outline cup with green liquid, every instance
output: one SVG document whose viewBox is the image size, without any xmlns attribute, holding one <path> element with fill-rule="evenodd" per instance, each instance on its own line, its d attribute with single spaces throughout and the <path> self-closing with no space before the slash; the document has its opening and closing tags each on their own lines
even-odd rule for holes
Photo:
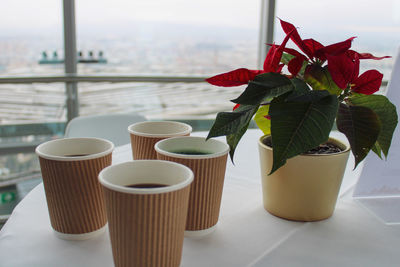
<svg viewBox="0 0 400 267">
<path fill-rule="evenodd" d="M 182 164 L 192 169 L 194 176 L 194 180 L 192 184 L 189 199 L 189 204 L 185 235 L 188 236 L 202 236 L 215 230 L 218 221 L 221 201 L 229 146 L 225 143 L 215 139 L 210 139 L 206 141 L 204 137 L 184 136 L 161 140 L 155 144 L 155 148 L 158 159 L 172 161 Z"/>
</svg>

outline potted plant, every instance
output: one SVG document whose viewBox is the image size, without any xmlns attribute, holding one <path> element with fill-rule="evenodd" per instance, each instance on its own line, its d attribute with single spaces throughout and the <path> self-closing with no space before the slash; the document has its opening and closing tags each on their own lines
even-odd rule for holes
<svg viewBox="0 0 400 267">
<path fill-rule="evenodd" d="M 265 59 L 263 70 L 251 70 L 242 68 L 214 76 L 206 80 L 210 84 L 227 87 L 231 86 L 248 85 L 242 94 L 232 101 L 236 104 L 232 112 L 219 112 L 207 138 L 225 136 L 230 147 L 230 157 L 233 162 L 235 149 L 253 117 L 258 126 L 264 133 L 259 142 L 263 190 L 264 207 L 270 212 L 280 217 L 294 220 L 311 221 L 324 219 L 332 215 L 343 176 L 350 148 L 355 158 L 355 168 L 372 149 L 380 158 L 387 157 L 393 133 L 397 124 L 397 116 L 396 107 L 383 95 L 375 94 L 380 88 L 383 75 L 375 69 L 359 74 L 360 61 L 365 59 L 380 60 L 388 57 L 376 57 L 369 53 L 359 53 L 350 49 L 354 37 L 341 42 L 325 46 L 313 39 L 302 39 L 295 26 L 280 19 L 282 28 L 286 35 L 281 45 L 272 44 Z M 329 137 L 335 121 L 338 130 L 346 136 L 350 146 Z M 301 51 L 286 47 L 288 40 L 293 41 Z M 283 74 L 283 67 L 287 67 L 287 74 Z M 329 154 L 322 154 L 321 150 L 326 150 Z"/>
</svg>

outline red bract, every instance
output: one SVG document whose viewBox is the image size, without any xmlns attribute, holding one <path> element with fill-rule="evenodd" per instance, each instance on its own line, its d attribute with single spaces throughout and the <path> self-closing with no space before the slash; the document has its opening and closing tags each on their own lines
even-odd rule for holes
<svg viewBox="0 0 400 267">
<path fill-rule="evenodd" d="M 263 67 L 265 72 L 271 72 L 280 73 L 284 65 L 283 64 L 279 64 L 285 47 L 290 37 L 293 32 L 289 32 L 283 41 L 281 45 L 277 45 L 273 44 L 271 48 L 269 50 L 266 57 Z"/>
<path fill-rule="evenodd" d="M 376 70 L 370 70 L 363 73 L 362 75 L 358 76 L 359 72 L 359 54 L 354 51 L 348 51 L 339 56 L 328 56 L 328 69 L 334 82 L 342 89 L 344 89 L 348 87 L 355 92 L 365 94 L 367 95 L 372 94 L 379 90 L 384 75 Z"/>
<path fill-rule="evenodd" d="M 301 51 L 302 51 L 307 55 L 309 59 L 312 59 L 313 58 L 313 54 L 308 47 L 301 38 L 294 25 L 290 23 L 280 20 L 282 29 L 283 29 L 286 34 L 292 33 L 291 34 L 290 39 L 299 47 Z"/>
<path fill-rule="evenodd" d="M 288 62 L 288 69 L 290 73 L 294 76 L 296 76 L 300 70 L 302 66 L 304 61 L 307 61 L 307 57 L 302 54 L 296 50 L 294 49 L 288 48 L 284 47 L 286 48 L 283 48 L 283 52 L 285 52 L 291 55 L 296 56 Z M 280 64 L 279 66 L 282 70 L 283 65 L 284 64 Z M 274 46 L 275 45 L 269 44 L 270 46 Z"/>
<path fill-rule="evenodd" d="M 307 60 L 308 57 L 313 64 L 317 59 L 321 65 L 326 61 L 328 56 L 334 56 L 342 54 L 349 50 L 351 46 L 352 40 L 356 37 L 352 37 L 342 42 L 340 42 L 326 46 L 313 39 L 307 39 L 303 40 L 298 33 L 294 25 L 291 24 L 282 20 L 280 20 L 283 31 L 288 34 L 290 30 L 291 34 L 290 38 L 307 56 L 305 56 L 294 50 L 285 49 L 285 52 L 295 56 L 288 64 L 288 69 L 291 74 L 295 76 L 297 75 L 301 68 L 304 60 Z"/>
<path fill-rule="evenodd" d="M 382 82 L 383 76 L 384 75 L 376 70 L 369 70 L 361 74 L 355 81 L 354 79 L 354 84 L 351 88 L 354 92 L 363 94 L 368 95 L 372 94 L 379 90 L 380 87 Z"/>
<path fill-rule="evenodd" d="M 344 89 L 349 88 L 355 92 L 365 94 L 372 94 L 379 90 L 382 80 L 383 75 L 375 70 L 370 70 L 359 76 L 360 59 L 369 59 L 378 60 L 390 57 L 389 56 L 377 57 L 369 53 L 359 53 L 350 49 L 354 36 L 344 41 L 325 46 L 313 39 L 302 39 L 294 25 L 285 21 L 280 20 L 282 28 L 286 34 L 286 36 L 281 45 L 272 44 L 264 62 L 263 70 L 251 70 L 243 68 L 214 76 L 205 80 L 211 84 L 227 87 L 243 85 L 247 84 L 259 74 L 271 72 L 280 73 L 284 65 L 280 63 L 283 52 L 287 53 L 294 56 L 288 63 L 288 69 L 292 76 L 296 77 L 300 71 L 305 61 L 309 64 L 317 64 L 321 66 L 327 61 L 328 70 L 333 80 L 339 88 Z M 285 47 L 289 39 L 293 41 L 305 55 L 294 49 Z M 238 105 L 233 108 L 238 108 Z"/>
<path fill-rule="evenodd" d="M 359 61 L 356 55 L 348 53 L 344 53 L 338 56 L 329 55 L 327 56 L 328 60 L 328 69 L 330 73 L 332 78 L 339 88 L 344 89 L 347 87 L 350 82 L 355 80 L 358 76 L 359 72 Z"/>
<path fill-rule="evenodd" d="M 282 28 L 286 34 L 291 33 L 290 39 L 307 55 L 307 57 L 292 49 L 284 49 L 284 51 L 294 56 L 294 58 L 288 62 L 288 69 L 291 74 L 296 76 L 300 70 L 305 60 L 309 59 L 311 64 L 318 64 L 322 65 L 328 59 L 328 70 L 333 80 L 339 88 L 344 89 L 349 87 L 355 92 L 366 94 L 371 94 L 379 90 L 382 80 L 383 75 L 375 70 L 367 71 L 359 77 L 359 71 L 360 59 L 373 59 L 378 60 L 388 58 L 387 56 L 381 57 L 376 57 L 368 53 L 359 53 L 350 49 L 352 42 L 355 37 L 348 38 L 347 40 L 326 46 L 323 45 L 313 39 L 308 39 L 302 40 L 294 25 L 290 23 L 280 20 Z"/>
<path fill-rule="evenodd" d="M 249 70 L 245 68 L 241 68 L 232 71 L 214 76 L 205 80 L 212 85 L 227 87 L 231 87 L 235 86 L 244 85 L 248 83 L 249 81 L 254 79 L 256 75 L 263 73 L 265 71 L 259 70 Z"/>
<path fill-rule="evenodd" d="M 315 52 L 316 57 L 320 59 L 321 61 L 325 61 L 326 60 L 326 56 L 331 55 L 339 55 L 349 50 L 351 46 L 352 42 L 352 40 L 356 38 L 357 37 L 352 37 L 342 42 L 340 42 L 323 47 L 319 49 Z"/>
<path fill-rule="evenodd" d="M 379 90 L 383 78 L 383 74 L 382 74 L 376 70 L 370 70 L 366 72 L 359 76 L 359 71 L 360 59 L 371 59 L 378 60 L 386 58 L 390 58 L 388 56 L 380 57 L 376 57 L 369 53 L 359 53 L 353 50 L 349 50 L 344 53 L 338 56 L 328 56 L 328 69 L 334 82 L 342 89 L 347 88 L 350 84 L 350 88 L 355 92 L 369 95 Z"/>
<path fill-rule="evenodd" d="M 294 77 L 298 74 L 302 67 L 305 60 L 305 58 L 301 57 L 296 57 L 289 61 L 288 65 L 288 69 L 289 71 Z"/>
<path fill-rule="evenodd" d="M 290 73 L 294 76 L 296 76 L 300 70 L 303 65 L 303 61 L 307 61 L 307 57 L 295 50 L 290 48 L 284 48 L 284 52 L 285 52 L 291 55 L 296 56 L 288 62 L 288 69 Z"/>
<path fill-rule="evenodd" d="M 313 59 L 318 52 L 319 51 L 325 47 L 320 43 L 317 41 L 313 39 L 305 39 L 303 41 L 307 47 L 308 47 L 311 52 L 312 58 L 309 59 Z M 321 54 L 323 55 L 322 52 Z"/>
<path fill-rule="evenodd" d="M 283 68 L 283 64 L 280 64 L 279 65 L 282 54 L 283 51 L 279 49 L 280 47 L 276 45 L 272 45 L 270 49 L 269 50 L 263 65 L 264 72 L 281 72 L 282 68 Z M 279 54 L 280 52 L 280 56 Z M 278 57 L 279 55 L 279 59 Z"/>
<path fill-rule="evenodd" d="M 369 53 L 359 53 L 355 51 L 351 50 L 348 51 L 351 52 L 356 53 L 358 54 L 358 58 L 361 59 L 366 59 L 381 60 L 387 58 L 391 58 L 391 56 L 376 57 Z"/>
<path fill-rule="evenodd" d="M 290 39 L 298 46 L 300 50 L 304 52 L 311 61 L 315 61 L 315 59 L 320 59 L 321 63 L 325 61 L 327 55 L 337 55 L 346 52 L 351 46 L 352 40 L 356 37 L 352 37 L 342 42 L 337 43 L 326 46 L 324 46 L 316 40 L 312 39 L 307 39 L 303 40 L 298 33 L 294 25 L 290 23 L 280 20 L 282 28 L 286 34 L 292 33 Z"/>
</svg>

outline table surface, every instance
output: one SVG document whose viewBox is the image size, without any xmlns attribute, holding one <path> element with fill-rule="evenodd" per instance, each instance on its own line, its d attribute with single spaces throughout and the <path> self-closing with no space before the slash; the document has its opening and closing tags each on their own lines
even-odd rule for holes
<svg viewBox="0 0 400 267">
<path fill-rule="evenodd" d="M 235 166 L 229 160 L 227 168 L 219 222 L 215 231 L 207 236 L 195 239 L 185 237 L 181 266 L 230 266 L 395 266 L 399 266 L 400 256 L 398 246 L 400 239 L 400 225 L 388 225 L 372 214 L 352 198 L 352 191 L 360 172 L 360 166 L 353 172 L 354 159 L 350 157 L 334 215 L 329 219 L 317 222 L 295 222 L 277 218 L 263 209 L 257 141 L 261 134 L 260 130 L 249 130 L 244 136 L 235 153 Z M 43 186 L 41 183 L 21 201 L 0 233 L 0 266 L 14 267 L 23 266 L 113 266 L 111 247 L 107 230 L 105 234 L 89 240 L 81 241 L 69 241 L 58 239 L 54 234 L 50 225 Z M 113 154 L 113 164 L 131 160 L 130 144 L 116 148 Z M 204 131 L 192 135 L 205 135 Z M 344 138 L 336 132 L 335 137 Z"/>
</svg>

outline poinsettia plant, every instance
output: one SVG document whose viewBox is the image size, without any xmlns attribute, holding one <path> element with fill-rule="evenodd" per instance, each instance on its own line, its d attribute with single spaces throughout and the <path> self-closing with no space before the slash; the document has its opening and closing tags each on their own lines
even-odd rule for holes
<svg viewBox="0 0 400 267">
<path fill-rule="evenodd" d="M 232 112 L 219 112 L 207 138 L 226 136 L 230 149 L 230 156 L 233 162 L 234 152 L 241 138 L 246 131 L 253 117 L 259 128 L 267 135 L 271 135 L 273 151 L 273 160 L 272 173 L 284 165 L 287 159 L 306 152 L 327 141 L 335 120 L 339 131 L 346 135 L 355 159 L 355 168 L 372 149 L 381 159 L 382 154 L 387 157 L 393 134 L 398 121 L 396 107 L 383 95 L 375 94 L 381 86 L 383 74 L 376 70 L 369 70 L 361 74 L 359 72 L 361 59 L 381 60 L 389 56 L 376 57 L 369 53 L 359 53 L 350 49 L 354 36 L 342 42 L 325 46 L 313 39 L 302 39 L 293 24 L 280 20 L 282 28 L 286 35 L 281 45 L 272 44 L 267 54 L 262 71 L 242 68 L 214 76 L 206 80 L 210 84 L 226 87 L 248 85 L 240 96 L 232 100 L 236 104 Z M 293 41 L 300 51 L 285 46 L 289 40 Z M 287 66 L 288 74 L 282 74 L 283 66 Z"/>
</svg>

